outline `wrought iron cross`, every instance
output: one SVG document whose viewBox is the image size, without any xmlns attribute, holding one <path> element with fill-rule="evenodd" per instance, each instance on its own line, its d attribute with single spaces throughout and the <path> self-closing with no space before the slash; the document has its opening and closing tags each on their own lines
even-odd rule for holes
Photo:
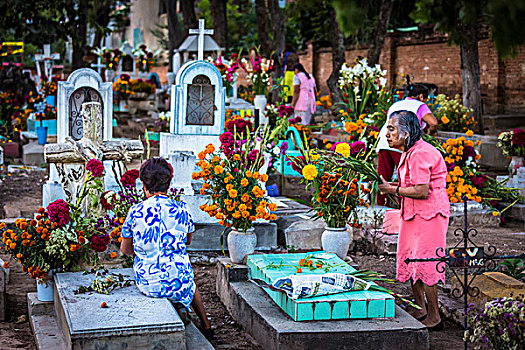
<svg viewBox="0 0 525 350">
<path fill-rule="evenodd" d="M 464 227 L 454 230 L 454 236 L 462 238 L 452 248 L 446 249 L 439 247 L 436 251 L 436 258 L 416 259 L 406 258 L 405 263 L 407 264 L 415 262 L 437 262 L 436 269 L 439 273 L 444 273 L 447 267 L 451 270 L 462 288 L 454 287 L 451 292 L 454 297 L 459 298 L 463 297 L 464 305 L 464 330 L 467 330 L 467 318 L 466 311 L 468 307 L 468 296 L 472 297 L 476 297 L 480 292 L 479 288 L 471 285 L 478 274 L 485 270 L 492 271 L 496 269 L 496 260 L 515 258 L 525 259 L 525 253 L 518 255 L 506 255 L 496 256 L 496 247 L 489 245 L 486 250 L 473 242 L 471 238 L 476 237 L 478 233 L 475 228 L 468 229 L 468 221 L 467 198 L 463 195 L 464 207 Z M 468 339 L 464 339 L 464 349 L 467 350 Z M 463 280 L 456 270 L 463 270 Z M 475 272 L 471 275 L 469 273 L 469 268 Z M 469 282 L 469 275 L 471 277 Z"/>
</svg>

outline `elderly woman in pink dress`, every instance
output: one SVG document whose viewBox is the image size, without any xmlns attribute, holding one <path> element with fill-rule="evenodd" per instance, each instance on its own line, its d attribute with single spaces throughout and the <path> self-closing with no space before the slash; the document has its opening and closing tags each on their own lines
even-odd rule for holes
<svg viewBox="0 0 525 350">
<path fill-rule="evenodd" d="M 446 237 L 450 213 L 450 206 L 446 190 L 447 169 L 441 154 L 430 144 L 422 140 L 422 134 L 417 116 L 412 111 L 399 111 L 393 113 L 388 122 L 387 139 L 390 147 L 398 149 L 402 151 L 398 172 L 399 183 L 388 183 L 381 176 L 383 183 L 378 187 L 381 192 L 401 196 L 401 217 L 397 253 L 397 279 L 401 282 L 411 281 L 415 303 L 422 308 L 412 314 L 431 330 L 439 330 L 443 328 L 443 324 L 439 314 L 437 283 L 444 280 L 444 274 L 437 271 L 435 262 L 419 262 L 405 263 L 406 258 L 436 258 L 436 250 L 441 247 L 446 248 Z"/>
</svg>

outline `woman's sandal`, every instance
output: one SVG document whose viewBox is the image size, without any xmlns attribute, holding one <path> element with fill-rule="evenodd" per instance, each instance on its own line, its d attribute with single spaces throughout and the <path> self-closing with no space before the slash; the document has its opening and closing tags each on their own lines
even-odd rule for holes
<svg viewBox="0 0 525 350">
<path fill-rule="evenodd" d="M 211 340 L 214 338 L 214 330 L 211 328 L 207 328 L 205 329 L 200 329 L 201 332 L 206 339 L 210 341 Z"/>
</svg>

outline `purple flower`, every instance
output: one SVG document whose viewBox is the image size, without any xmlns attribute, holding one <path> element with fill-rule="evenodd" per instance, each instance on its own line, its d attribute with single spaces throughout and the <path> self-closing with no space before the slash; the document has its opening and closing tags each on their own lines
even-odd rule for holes
<svg viewBox="0 0 525 350">
<path fill-rule="evenodd" d="M 518 128 L 517 128 L 513 130 L 511 141 L 513 145 L 520 146 L 525 146 L 525 130 Z"/>
<path fill-rule="evenodd" d="M 50 220 L 55 223 L 60 227 L 67 225 L 70 221 L 70 208 L 68 203 L 61 199 L 58 199 L 48 205 L 47 209 Z"/>
<path fill-rule="evenodd" d="M 283 142 L 280 147 L 280 154 L 286 154 L 286 153 L 288 149 L 288 144 L 287 142 Z"/>
<path fill-rule="evenodd" d="M 471 146 L 467 146 L 469 145 L 465 146 L 464 147 L 462 160 L 463 159 L 464 161 L 468 160 L 469 157 L 471 157 L 474 159 L 476 155 L 475 149 Z"/>
<path fill-rule="evenodd" d="M 453 162 L 446 162 L 447 171 L 449 172 L 454 170 L 456 166 L 457 165 Z"/>
<path fill-rule="evenodd" d="M 96 159 L 90 159 L 86 165 L 86 169 L 91 172 L 92 176 L 95 177 L 102 177 L 104 174 L 104 166 L 102 162 Z"/>
</svg>

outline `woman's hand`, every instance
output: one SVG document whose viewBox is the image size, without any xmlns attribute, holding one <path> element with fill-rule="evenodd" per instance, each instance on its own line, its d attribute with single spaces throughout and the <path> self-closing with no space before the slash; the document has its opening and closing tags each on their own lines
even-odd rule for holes
<svg viewBox="0 0 525 350">
<path fill-rule="evenodd" d="M 394 194 L 396 191 L 396 187 L 392 185 L 384 179 L 382 175 L 380 175 L 380 179 L 383 182 L 378 185 L 378 188 L 382 194 Z"/>
</svg>

